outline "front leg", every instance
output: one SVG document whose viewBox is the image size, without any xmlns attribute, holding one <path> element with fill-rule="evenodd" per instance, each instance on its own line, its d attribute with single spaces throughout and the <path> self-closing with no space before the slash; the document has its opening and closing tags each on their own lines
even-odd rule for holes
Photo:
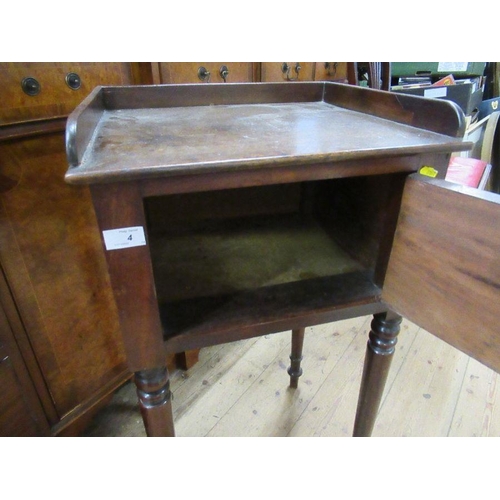
<svg viewBox="0 0 500 500">
<path fill-rule="evenodd" d="M 353 435 L 357 437 L 367 437 L 371 435 L 375 422 L 390 366 L 395 349 L 402 319 L 399 315 L 391 312 L 375 314 L 371 324 L 371 329 L 367 346 L 360 392 L 359 396 Z"/>
<path fill-rule="evenodd" d="M 134 379 L 137 389 L 140 409 L 147 435 L 151 437 L 174 437 L 175 435 L 171 402 L 171 395 L 168 372 L 166 367 L 137 371 Z"/>
</svg>

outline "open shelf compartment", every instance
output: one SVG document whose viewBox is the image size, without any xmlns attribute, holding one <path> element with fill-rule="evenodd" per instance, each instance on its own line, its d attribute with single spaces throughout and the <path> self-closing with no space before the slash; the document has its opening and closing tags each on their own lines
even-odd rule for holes
<svg viewBox="0 0 500 500">
<path fill-rule="evenodd" d="M 189 336 L 196 337 L 196 346 L 204 335 L 210 345 L 219 332 L 237 329 L 248 328 L 250 337 L 274 323 L 311 324 L 334 318 L 343 310 L 365 306 L 372 308 L 379 300 L 383 245 L 380 238 L 387 234 L 386 210 L 395 176 L 383 175 L 333 180 L 274 185 L 153 197 L 145 200 L 152 261 L 158 300 L 166 339 L 174 346 L 181 339 L 184 347 Z"/>
</svg>

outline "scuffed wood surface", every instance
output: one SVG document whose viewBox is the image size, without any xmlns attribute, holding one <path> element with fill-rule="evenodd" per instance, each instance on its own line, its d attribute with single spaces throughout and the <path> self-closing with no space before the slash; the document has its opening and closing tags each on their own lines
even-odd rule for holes
<svg viewBox="0 0 500 500">
<path fill-rule="evenodd" d="M 280 85 L 276 84 L 234 84 L 224 93 L 211 85 L 203 94 L 197 86 L 166 86 L 134 88 L 105 88 L 98 90 L 70 116 L 68 123 L 67 148 L 71 166 L 65 178 L 69 183 L 91 183 L 154 178 L 176 175 L 222 172 L 274 167 L 315 164 L 429 153 L 445 153 L 469 149 L 470 145 L 452 136 L 430 131 L 433 122 L 429 106 L 437 113 L 441 108 L 453 123 L 445 132 L 456 134 L 461 124 L 460 117 L 451 105 L 427 100 L 404 103 L 394 96 L 368 92 L 337 84 L 330 84 L 328 101 L 322 99 L 321 86 L 317 84 Z M 354 101 L 363 97 L 363 106 Z M 418 112 L 420 104 L 426 113 Z"/>
</svg>

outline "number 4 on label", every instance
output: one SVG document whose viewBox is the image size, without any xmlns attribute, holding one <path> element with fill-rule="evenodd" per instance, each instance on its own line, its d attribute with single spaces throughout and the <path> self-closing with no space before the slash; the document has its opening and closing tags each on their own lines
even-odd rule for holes
<svg viewBox="0 0 500 500">
<path fill-rule="evenodd" d="M 118 250 L 146 245 L 144 229 L 141 225 L 136 227 L 120 228 L 102 231 L 106 250 Z"/>
</svg>

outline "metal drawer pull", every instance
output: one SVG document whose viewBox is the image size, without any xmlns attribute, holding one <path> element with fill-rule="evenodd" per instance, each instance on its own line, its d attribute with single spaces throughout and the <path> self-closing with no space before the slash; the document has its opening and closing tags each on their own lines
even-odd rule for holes
<svg viewBox="0 0 500 500">
<path fill-rule="evenodd" d="M 208 83 L 210 79 L 210 73 L 205 67 L 201 66 L 198 69 L 198 76 L 200 80 Z"/>
<path fill-rule="evenodd" d="M 290 73 L 292 68 L 286 62 L 282 64 L 282 69 L 281 67 L 282 72 L 285 76 L 287 81 L 295 81 L 299 79 L 299 73 L 301 69 L 300 63 L 296 63 L 294 68 L 297 76 L 294 78 L 290 77 Z"/>
<path fill-rule="evenodd" d="M 229 72 L 228 67 L 224 65 L 220 67 L 219 72 L 220 75 L 224 81 L 225 83 L 227 80 L 227 79 Z"/>
<path fill-rule="evenodd" d="M 326 72 L 328 76 L 335 76 L 339 62 L 325 62 L 324 65 Z"/>
<path fill-rule="evenodd" d="M 81 80 L 78 74 L 74 73 L 68 73 L 66 76 L 65 80 L 67 85 L 73 90 L 78 90 L 81 86 Z"/>
<path fill-rule="evenodd" d="M 41 90 L 41 86 L 39 82 L 34 78 L 30 77 L 27 77 L 22 80 L 21 85 L 22 89 L 27 95 L 31 96 L 35 96 L 39 94 Z"/>
</svg>

